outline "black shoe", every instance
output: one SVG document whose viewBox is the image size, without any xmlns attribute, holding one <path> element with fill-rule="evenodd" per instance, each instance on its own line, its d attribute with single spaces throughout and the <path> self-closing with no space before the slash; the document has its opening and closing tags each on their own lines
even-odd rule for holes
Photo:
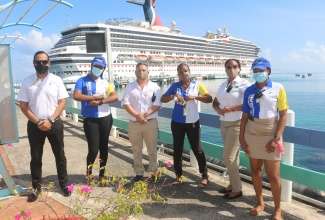
<svg viewBox="0 0 325 220">
<path fill-rule="evenodd" d="M 136 175 L 133 179 L 134 184 L 136 182 L 143 181 L 143 176 L 141 175 Z"/>
<path fill-rule="evenodd" d="M 63 192 L 63 196 L 65 197 L 69 197 L 71 194 L 71 192 L 67 189 L 69 188 L 64 187 L 66 188 L 61 188 Z"/>
<path fill-rule="evenodd" d="M 31 194 L 28 195 L 27 202 L 33 202 L 37 200 L 38 196 L 41 192 L 41 190 L 39 189 L 33 189 Z"/>
<path fill-rule="evenodd" d="M 223 196 L 225 199 L 230 199 L 228 200 L 233 199 L 234 199 L 242 197 L 243 193 L 242 195 L 242 190 L 240 193 L 235 196 L 230 196 L 230 194 L 228 193 Z"/>
<path fill-rule="evenodd" d="M 220 193 L 225 194 L 232 192 L 231 188 L 230 190 L 225 189 L 227 188 L 223 188 L 217 191 Z"/>
</svg>

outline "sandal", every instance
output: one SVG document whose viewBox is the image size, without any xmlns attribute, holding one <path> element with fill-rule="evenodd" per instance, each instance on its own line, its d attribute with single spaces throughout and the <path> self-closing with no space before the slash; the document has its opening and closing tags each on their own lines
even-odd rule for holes
<svg viewBox="0 0 325 220">
<path fill-rule="evenodd" d="M 209 180 L 205 178 L 202 178 L 200 184 L 197 186 L 200 188 L 206 188 L 209 182 Z"/>
</svg>

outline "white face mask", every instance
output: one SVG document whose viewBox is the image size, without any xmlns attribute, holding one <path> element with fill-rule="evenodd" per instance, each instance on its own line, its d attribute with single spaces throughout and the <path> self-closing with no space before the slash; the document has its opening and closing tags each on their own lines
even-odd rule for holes
<svg viewBox="0 0 325 220">
<path fill-rule="evenodd" d="M 228 70 L 226 70 L 227 75 L 229 78 L 233 78 L 237 77 L 240 71 L 240 69 L 238 68 L 234 69 L 232 68 Z"/>
<path fill-rule="evenodd" d="M 93 66 L 91 71 L 94 76 L 98 77 L 102 74 L 103 70 Z"/>
</svg>

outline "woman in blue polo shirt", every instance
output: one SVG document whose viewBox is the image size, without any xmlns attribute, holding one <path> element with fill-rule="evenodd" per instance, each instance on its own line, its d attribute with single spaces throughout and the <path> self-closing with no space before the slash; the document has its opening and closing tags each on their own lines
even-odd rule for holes
<svg viewBox="0 0 325 220">
<path fill-rule="evenodd" d="M 88 144 L 87 167 L 87 173 L 88 183 L 92 182 L 92 166 L 96 159 L 99 149 L 100 155 L 100 159 L 99 182 L 101 183 L 103 177 L 104 177 L 108 154 L 108 140 L 113 121 L 110 109 L 109 103 L 115 102 L 119 98 L 110 83 L 102 79 L 101 77 L 106 67 L 106 60 L 101 56 L 96 56 L 93 60 L 91 66 L 91 72 L 85 76 L 80 78 L 76 83 L 74 93 L 74 99 L 77 101 L 81 101 L 81 114 L 85 117 L 83 121 L 83 125 Z"/>
<path fill-rule="evenodd" d="M 274 82 L 269 79 L 271 71 L 271 66 L 269 61 L 262 57 L 257 59 L 252 63 L 253 77 L 256 83 L 247 88 L 244 94 L 244 99 L 242 109 L 243 111 L 240 128 L 240 143 L 243 150 L 250 158 L 250 162 L 252 179 L 257 200 L 257 205 L 250 210 L 250 214 L 256 216 L 263 211 L 265 206 L 262 193 L 262 176 L 263 164 L 265 167 L 267 176 L 270 182 L 274 203 L 274 211 L 273 220 L 283 219 L 280 203 L 281 192 L 280 175 L 280 165 L 281 153 L 278 146 L 282 140 L 282 135 L 286 124 L 288 104 L 284 87 L 279 83 Z"/>
<path fill-rule="evenodd" d="M 187 136 L 192 150 L 196 157 L 199 166 L 199 170 L 202 175 L 202 179 L 199 186 L 202 187 L 206 187 L 208 183 L 208 175 L 205 155 L 201 146 L 200 133 L 200 126 L 197 102 L 200 101 L 206 103 L 212 103 L 212 98 L 203 84 L 190 78 L 190 70 L 187 64 L 180 64 L 177 68 L 178 76 L 180 81 L 172 84 L 162 97 L 161 100 L 164 104 L 175 99 L 175 103 L 172 118 L 171 127 L 173 138 L 174 156 L 173 154 L 174 163 L 174 167 L 176 175 L 176 181 L 181 182 L 182 170 L 182 155 L 184 144 L 185 132 Z"/>
</svg>

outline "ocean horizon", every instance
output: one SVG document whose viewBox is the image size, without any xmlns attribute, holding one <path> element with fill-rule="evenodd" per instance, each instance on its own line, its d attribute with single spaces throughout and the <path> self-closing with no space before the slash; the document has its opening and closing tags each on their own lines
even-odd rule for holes
<svg viewBox="0 0 325 220">
<path fill-rule="evenodd" d="M 284 87 L 286 91 L 290 109 L 295 112 L 295 126 L 304 128 L 324 131 L 325 117 L 320 117 L 325 114 L 325 90 L 323 87 L 325 80 L 325 74 L 316 73 L 309 76 L 305 73 L 305 78 L 295 76 L 293 73 L 271 73 L 270 78 L 273 81 L 281 83 Z M 294 149 L 294 165 L 320 172 L 325 173 L 325 145 L 323 149 L 295 144 Z M 202 140 L 213 143 L 223 145 L 223 141 L 219 129 L 203 126 L 202 127 Z M 206 87 L 209 92 L 214 99 L 216 91 L 219 87 L 226 79 L 210 79 L 201 81 Z M 216 114 L 212 107 L 212 103 L 209 104 L 201 103 L 201 112 L 212 114 Z M 163 118 L 159 120 L 159 128 L 165 130 L 170 130 L 170 121 Z M 124 88 L 116 88 L 120 100 L 123 94 Z M 169 88 L 170 84 L 161 85 L 162 94 Z M 170 102 L 162 105 L 165 107 L 173 107 L 174 102 Z M 119 117 L 117 118 L 126 119 L 125 114 L 119 111 Z M 254 79 L 247 79 L 253 83 Z"/>
</svg>

